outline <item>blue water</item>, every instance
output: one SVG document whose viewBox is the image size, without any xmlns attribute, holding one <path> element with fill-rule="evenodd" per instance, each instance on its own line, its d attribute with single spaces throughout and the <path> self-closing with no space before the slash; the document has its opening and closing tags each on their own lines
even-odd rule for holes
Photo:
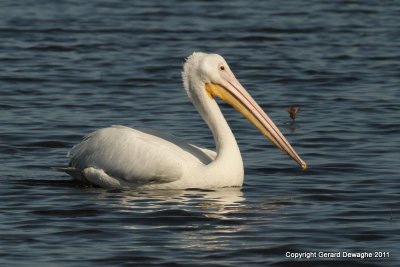
<svg viewBox="0 0 400 267">
<path fill-rule="evenodd" d="M 118 1 L 38 0 L 24 1 L 2 0 L 0 7 L 0 266 L 399 266 L 400 118 L 400 6 L 398 1 L 259 1 L 255 3 L 242 0 L 218 1 Z M 240 189 L 168 191 L 143 192 L 132 190 L 109 190 L 85 187 L 70 180 L 68 176 L 54 171 L 49 167 L 68 164 L 67 151 L 86 134 L 96 129 L 116 124 L 167 131 L 198 145 L 214 148 L 213 140 L 209 131 L 192 106 L 181 85 L 182 61 L 194 51 L 215 52 L 224 56 L 242 83 L 276 123 L 309 166 L 308 171 L 301 171 L 295 163 L 273 146 L 237 112 L 221 102 L 222 108 L 239 143 L 245 164 L 245 185 Z M 386 257 L 365 259 L 344 257 L 336 258 L 315 257 L 300 260 L 285 256 L 287 252 L 385 252 Z M 293 123 L 285 109 L 291 105 L 301 108 Z"/>
</svg>

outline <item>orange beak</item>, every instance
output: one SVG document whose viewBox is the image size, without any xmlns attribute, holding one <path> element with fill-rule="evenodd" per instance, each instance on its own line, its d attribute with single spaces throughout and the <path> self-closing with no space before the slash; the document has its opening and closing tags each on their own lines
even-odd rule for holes
<svg viewBox="0 0 400 267">
<path fill-rule="evenodd" d="M 216 96 L 220 98 L 235 108 L 268 138 L 274 144 L 299 164 L 304 171 L 307 167 L 307 164 L 299 156 L 274 123 L 255 101 L 234 76 L 224 72 L 222 76 L 224 81 L 220 84 L 212 83 L 206 83 L 205 88 L 209 95 L 214 98 Z"/>
</svg>

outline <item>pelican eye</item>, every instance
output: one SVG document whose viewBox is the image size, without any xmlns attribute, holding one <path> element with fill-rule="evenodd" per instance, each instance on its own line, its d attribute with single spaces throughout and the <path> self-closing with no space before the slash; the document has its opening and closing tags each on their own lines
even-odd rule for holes
<svg viewBox="0 0 400 267">
<path fill-rule="evenodd" d="M 222 71 L 226 70 L 225 69 L 225 66 L 223 65 L 222 65 L 218 68 Z"/>
</svg>

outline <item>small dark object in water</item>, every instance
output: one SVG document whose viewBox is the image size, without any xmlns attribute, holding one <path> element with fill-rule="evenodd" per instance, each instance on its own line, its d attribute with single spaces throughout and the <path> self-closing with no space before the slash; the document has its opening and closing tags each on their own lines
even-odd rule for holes
<svg viewBox="0 0 400 267">
<path fill-rule="evenodd" d="M 286 109 L 286 110 L 289 114 L 292 120 L 295 121 L 296 117 L 297 114 L 300 109 L 299 107 L 292 106 Z"/>
</svg>

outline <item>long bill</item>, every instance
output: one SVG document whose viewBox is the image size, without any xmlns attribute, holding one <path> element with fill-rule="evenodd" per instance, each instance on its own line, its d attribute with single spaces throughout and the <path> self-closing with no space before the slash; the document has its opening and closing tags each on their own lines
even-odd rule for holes
<svg viewBox="0 0 400 267">
<path fill-rule="evenodd" d="M 227 74 L 223 76 L 224 80 L 223 84 L 209 83 L 205 85 L 206 90 L 211 97 L 217 96 L 232 106 L 242 114 L 246 118 L 258 129 L 275 145 L 299 164 L 304 171 L 307 167 L 307 164 L 302 160 L 277 127 L 239 82 L 236 78 Z"/>
</svg>

